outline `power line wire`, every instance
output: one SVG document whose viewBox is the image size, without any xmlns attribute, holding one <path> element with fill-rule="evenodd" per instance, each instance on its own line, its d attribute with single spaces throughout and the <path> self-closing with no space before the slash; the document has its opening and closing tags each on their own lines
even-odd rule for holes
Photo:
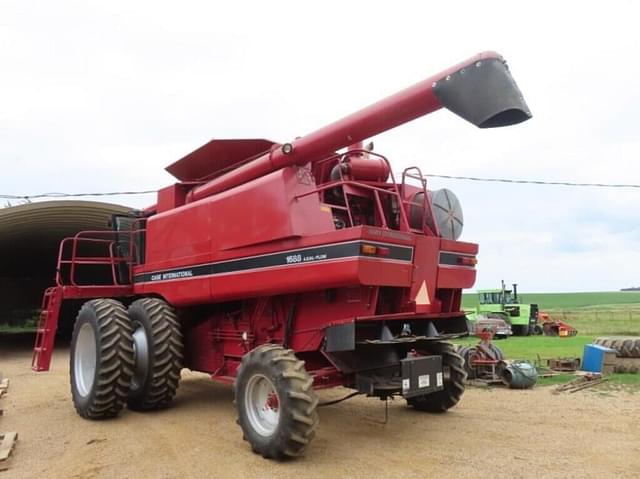
<svg viewBox="0 0 640 479">
<path fill-rule="evenodd" d="M 72 197 L 95 196 L 106 196 L 129 195 L 137 195 L 157 193 L 157 190 L 147 190 L 143 191 L 130 191 L 108 192 L 73 193 L 54 192 L 31 195 L 13 195 L 1 194 L 0 198 L 5 199 L 26 200 L 46 198 L 59 198 Z"/>
<path fill-rule="evenodd" d="M 640 184 L 593 183 L 586 183 L 563 181 L 553 181 L 535 180 L 481 177 L 461 176 L 434 174 L 425 174 L 426 177 L 455 180 L 465 180 L 469 181 L 502 183 L 515 184 L 524 184 L 575 187 L 623 188 L 629 188 L 640 189 Z M 52 198 L 66 198 L 71 197 L 98 196 L 140 195 L 157 193 L 157 190 L 144 190 L 140 191 L 95 192 L 79 193 L 73 193 L 53 192 L 30 195 L 20 195 L 0 194 L 0 198 L 10 200 L 24 200 L 28 201 L 33 199 Z"/>
<path fill-rule="evenodd" d="M 493 182 L 517 184 L 549 185 L 554 186 L 583 187 L 619 188 L 640 188 L 640 184 L 622 184 L 600 183 L 584 183 L 564 181 L 554 181 L 532 180 L 498 178 L 487 178 L 463 176 L 444 175 L 434 174 L 426 174 L 423 176 L 437 178 L 457 180 L 466 180 L 484 182 Z"/>
</svg>

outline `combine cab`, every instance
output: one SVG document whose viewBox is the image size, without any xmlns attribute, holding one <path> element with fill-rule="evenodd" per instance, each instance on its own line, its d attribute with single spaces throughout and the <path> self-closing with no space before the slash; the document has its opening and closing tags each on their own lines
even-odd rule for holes
<svg viewBox="0 0 640 479">
<path fill-rule="evenodd" d="M 214 380 L 233 385 L 239 425 L 252 450 L 269 459 L 300 455 L 314 437 L 318 422 L 316 389 L 343 386 L 375 398 L 402 397 L 415 410 L 441 413 L 457 404 L 464 391 L 464 363 L 448 340 L 467 334 L 465 314 L 461 309 L 461 290 L 475 284 L 477 244 L 459 241 L 463 217 L 455 197 L 448 191 L 431 192 L 418 167 L 405 170 L 397 179 L 387 158 L 361 147 L 366 139 L 444 107 L 480 128 L 506 126 L 527 120 L 531 115 L 502 57 L 490 51 L 474 57 L 338 121 L 291 142 L 279 143 L 266 140 L 213 140 L 167 168 L 179 181 L 159 191 L 155 206 L 113 219 L 111 231 L 83 232 L 61 243 L 55 285 L 46 291 L 33 361 L 35 371 L 49 370 L 58 317 L 62 306 L 84 301 L 77 314 L 71 347 L 71 387 L 77 414 L 90 420 L 116 416 L 124 406 L 144 411 L 167 407 L 174 397 L 183 367 L 208 373 Z"/>
</svg>

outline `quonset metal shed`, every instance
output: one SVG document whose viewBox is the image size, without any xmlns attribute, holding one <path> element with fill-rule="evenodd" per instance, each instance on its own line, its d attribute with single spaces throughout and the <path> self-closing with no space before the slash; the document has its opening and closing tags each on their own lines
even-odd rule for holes
<svg viewBox="0 0 640 479">
<path fill-rule="evenodd" d="M 39 308 L 43 292 L 46 287 L 53 285 L 59 244 L 64 237 L 72 236 L 83 230 L 102 230 L 107 228 L 111 214 L 130 212 L 131 208 L 114 204 L 90 201 L 68 201 L 58 200 L 33 203 L 23 205 L 0 208 L 0 325 L 10 321 L 21 322 L 31 316 L 33 310 Z"/>
</svg>

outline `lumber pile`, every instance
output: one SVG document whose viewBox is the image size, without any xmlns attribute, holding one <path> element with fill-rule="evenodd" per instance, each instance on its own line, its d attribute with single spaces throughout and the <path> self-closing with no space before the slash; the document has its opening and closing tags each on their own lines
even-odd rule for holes
<svg viewBox="0 0 640 479">
<path fill-rule="evenodd" d="M 599 385 L 607 381 L 607 378 L 604 378 L 599 375 L 591 374 L 586 374 L 588 375 L 581 376 L 565 384 L 563 384 L 555 388 L 554 393 L 558 394 L 562 392 L 572 393 Z"/>
<path fill-rule="evenodd" d="M 0 433 L 0 471 L 5 471 L 9 467 L 5 465 L 5 461 L 8 459 L 12 452 L 15 444 L 18 438 L 18 432 Z M 5 378 L 3 380 L 1 372 L 0 374 L 0 400 L 8 392 L 9 384 L 9 379 Z M 2 408 L 2 404 L 0 402 L 0 416 L 2 416 L 4 412 Z"/>
</svg>

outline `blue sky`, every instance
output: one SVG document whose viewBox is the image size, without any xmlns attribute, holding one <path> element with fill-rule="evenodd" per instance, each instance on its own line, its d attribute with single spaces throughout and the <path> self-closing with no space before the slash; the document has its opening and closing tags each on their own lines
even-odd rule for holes
<svg viewBox="0 0 640 479">
<path fill-rule="evenodd" d="M 103 2 L 81 1 L 36 2 L 0 1 L 0 165 L 0 194 L 155 189 L 173 180 L 162 168 L 212 138 L 264 137 L 282 142 L 304 134 L 486 49 L 497 50 L 505 56 L 535 118 L 516 127 L 487 131 L 477 129 L 443 110 L 375 138 L 376 150 L 390 158 L 396 171 L 415 163 L 429 173 L 590 182 L 640 183 L 638 114 L 640 110 L 640 39 L 636 24 L 640 8 L 633 2 L 457 2 L 451 6 L 414 2 L 230 2 Z M 480 243 L 478 288 L 518 281 L 523 291 L 568 291 L 613 290 L 640 283 L 639 191 L 493 184 L 431 179 L 430 188 L 450 187 L 462 201 L 466 224 L 462 239 Z M 141 207 L 154 201 L 150 196 L 117 198 L 112 201 Z"/>
</svg>

